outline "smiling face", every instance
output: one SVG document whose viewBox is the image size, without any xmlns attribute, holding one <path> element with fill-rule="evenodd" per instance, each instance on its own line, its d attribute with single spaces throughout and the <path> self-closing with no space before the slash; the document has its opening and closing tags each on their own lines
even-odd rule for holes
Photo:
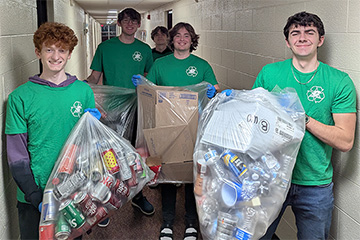
<svg viewBox="0 0 360 240">
<path fill-rule="evenodd" d="M 175 36 L 174 35 L 173 41 L 174 47 L 174 51 L 181 52 L 190 52 L 190 48 L 192 43 L 191 35 L 185 27 L 182 28 L 181 27 Z"/>
<path fill-rule="evenodd" d="M 37 56 L 41 61 L 43 66 L 43 73 L 47 74 L 50 73 L 55 74 L 60 73 L 65 71 L 64 69 L 67 62 L 70 58 L 71 54 L 69 50 L 55 44 L 51 45 L 52 46 L 47 46 L 43 42 L 41 50 L 35 48 L 35 52 Z"/>
<path fill-rule="evenodd" d="M 140 23 L 136 20 L 132 19 L 125 14 L 124 18 L 119 22 L 118 21 L 118 26 L 120 26 L 122 31 L 122 34 L 124 34 L 128 36 L 134 36 L 137 30 L 140 26 Z"/>
<path fill-rule="evenodd" d="M 293 24 L 289 29 L 289 33 L 288 38 L 286 41 L 287 46 L 291 49 L 294 57 L 301 59 L 310 59 L 317 56 L 317 48 L 323 44 L 324 40 L 324 36 L 320 36 L 316 27 L 312 26 L 301 26 Z"/>
</svg>

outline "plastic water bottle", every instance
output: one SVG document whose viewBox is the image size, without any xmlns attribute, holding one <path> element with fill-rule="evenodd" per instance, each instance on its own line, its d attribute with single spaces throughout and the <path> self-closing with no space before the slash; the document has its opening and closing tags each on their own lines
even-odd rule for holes
<svg viewBox="0 0 360 240">
<path fill-rule="evenodd" d="M 248 178 L 252 180 L 255 183 L 256 187 L 256 191 L 258 196 L 266 196 L 268 195 L 270 190 L 269 187 L 269 180 L 270 182 L 272 178 L 269 173 L 268 173 L 258 164 L 250 164 L 249 167 L 249 176 Z"/>
<path fill-rule="evenodd" d="M 219 205 L 217 200 L 213 198 L 209 197 L 206 197 L 202 203 L 201 203 L 199 211 L 199 221 L 205 230 L 207 234 L 211 236 L 215 235 L 213 224 L 216 220 L 217 216 L 217 213 L 219 209 Z"/>
<path fill-rule="evenodd" d="M 280 165 L 278 161 L 271 153 L 268 153 L 260 157 L 262 161 L 268 169 L 274 172 L 278 172 L 280 168 Z"/>
<path fill-rule="evenodd" d="M 221 186 L 223 183 L 224 182 L 220 179 L 216 178 L 211 178 L 213 179 L 207 179 L 206 185 L 205 189 L 206 193 L 207 196 L 212 197 L 218 199 L 221 191 Z"/>
<path fill-rule="evenodd" d="M 250 207 L 245 207 L 242 212 L 243 216 L 243 218 L 238 221 L 236 228 L 235 235 L 235 239 L 240 240 L 247 240 L 251 239 L 254 233 L 256 225 L 257 220 L 257 216 L 256 211 L 254 208 Z"/>
<path fill-rule="evenodd" d="M 222 179 L 227 177 L 227 173 L 219 156 L 216 150 L 212 149 L 209 148 L 207 153 L 205 153 L 204 158 L 206 160 L 207 164 L 208 168 L 209 167 L 212 174 L 213 177 L 214 175 L 214 178 Z"/>
<path fill-rule="evenodd" d="M 242 190 L 241 195 L 242 199 L 246 201 L 250 200 L 258 195 L 258 192 L 257 194 L 260 184 L 261 186 L 261 182 L 259 181 L 254 181 L 249 178 L 245 178 L 242 183 Z"/>
<path fill-rule="evenodd" d="M 296 160 L 294 157 L 286 155 L 282 155 L 283 164 L 282 164 L 281 168 L 281 172 L 282 172 L 284 177 L 290 178 L 292 171 L 292 169 L 290 169 Z"/>
<path fill-rule="evenodd" d="M 216 231 L 215 240 L 232 240 L 234 236 L 235 228 L 236 230 L 236 225 L 238 221 L 238 218 L 235 216 L 231 214 L 223 212 L 219 212 L 217 222 L 217 227 Z"/>
<path fill-rule="evenodd" d="M 282 159 L 283 163 L 277 177 L 274 181 L 276 184 L 278 186 L 282 188 L 287 188 L 289 184 L 291 176 L 292 171 L 291 167 L 294 162 L 295 162 L 295 158 L 292 157 L 287 155 L 282 155 Z"/>
</svg>

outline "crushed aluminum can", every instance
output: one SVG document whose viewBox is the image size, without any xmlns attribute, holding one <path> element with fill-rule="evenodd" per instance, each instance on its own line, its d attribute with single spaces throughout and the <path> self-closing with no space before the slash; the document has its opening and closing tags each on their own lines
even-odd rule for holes
<svg viewBox="0 0 360 240">
<path fill-rule="evenodd" d="M 84 191 L 80 191 L 74 198 L 74 203 L 76 207 L 77 205 L 79 209 L 87 216 L 91 216 L 95 215 L 97 208 L 96 204 L 94 203 L 88 193 Z"/>
<path fill-rule="evenodd" d="M 92 196 L 96 201 L 103 202 L 106 198 L 112 187 L 113 187 L 115 183 L 115 179 L 111 174 L 108 174 L 104 175 L 103 179 L 96 184 L 91 194 Z"/>
</svg>

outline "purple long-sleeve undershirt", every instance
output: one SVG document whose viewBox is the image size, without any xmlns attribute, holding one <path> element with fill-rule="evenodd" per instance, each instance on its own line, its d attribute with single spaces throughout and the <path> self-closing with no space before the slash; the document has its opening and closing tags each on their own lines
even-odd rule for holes
<svg viewBox="0 0 360 240">
<path fill-rule="evenodd" d="M 15 181 L 21 190 L 25 195 L 25 200 L 29 202 L 37 208 L 42 200 L 42 193 L 41 189 L 37 186 L 30 165 L 30 158 L 29 153 L 27 149 L 27 133 L 20 134 L 6 134 L 7 148 L 7 156 L 10 170 Z"/>
</svg>

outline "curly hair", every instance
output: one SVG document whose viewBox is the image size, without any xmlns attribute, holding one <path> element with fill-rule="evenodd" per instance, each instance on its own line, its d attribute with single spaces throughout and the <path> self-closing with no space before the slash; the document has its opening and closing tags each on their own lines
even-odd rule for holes
<svg viewBox="0 0 360 240">
<path fill-rule="evenodd" d="M 34 44 L 36 49 L 41 50 L 43 43 L 45 43 L 45 46 L 50 46 L 54 44 L 58 47 L 61 47 L 70 51 L 70 54 L 78 43 L 78 39 L 72 29 L 61 23 L 53 22 L 45 22 L 40 26 L 34 34 L 33 39 Z"/>
<path fill-rule="evenodd" d="M 295 14 L 294 15 L 289 17 L 285 26 L 283 30 L 286 40 L 288 40 L 289 35 L 289 31 L 292 25 L 296 27 L 301 26 L 305 27 L 308 26 L 313 26 L 317 28 L 320 37 L 325 35 L 325 31 L 323 23 L 319 17 L 317 15 L 303 11 Z"/>
<path fill-rule="evenodd" d="M 169 44 L 170 48 L 174 51 L 174 45 L 173 40 L 176 35 L 181 28 L 185 28 L 189 33 L 191 37 L 191 41 L 192 41 L 190 48 L 190 52 L 191 52 L 196 49 L 198 45 L 199 35 L 195 33 L 195 31 L 193 27 L 188 23 L 183 22 L 179 22 L 169 31 L 170 39 Z"/>
</svg>

